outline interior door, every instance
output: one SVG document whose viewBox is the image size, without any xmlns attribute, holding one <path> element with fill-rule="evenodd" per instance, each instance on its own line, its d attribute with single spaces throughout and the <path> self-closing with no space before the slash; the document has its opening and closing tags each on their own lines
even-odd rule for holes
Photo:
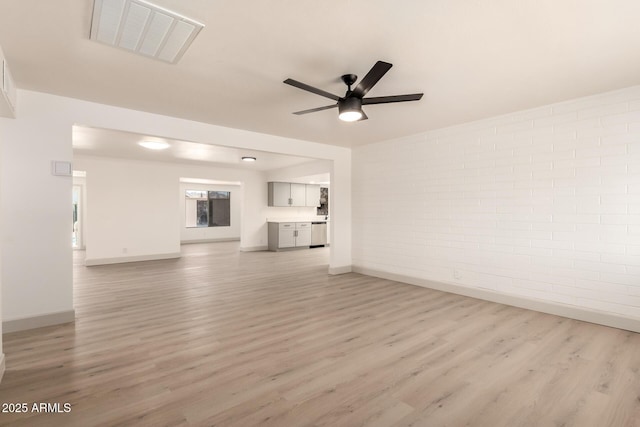
<svg viewBox="0 0 640 427">
<path fill-rule="evenodd" d="M 72 248 L 83 248 L 82 235 L 82 187 L 78 185 L 74 185 L 72 189 L 72 200 L 73 204 L 72 208 L 73 212 L 72 235 Z"/>
</svg>

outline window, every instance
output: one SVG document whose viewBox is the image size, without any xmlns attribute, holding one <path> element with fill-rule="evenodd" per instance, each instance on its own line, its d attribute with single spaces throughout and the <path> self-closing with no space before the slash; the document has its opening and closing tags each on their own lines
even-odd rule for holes
<svg viewBox="0 0 640 427">
<path fill-rule="evenodd" d="M 217 226 L 230 226 L 230 192 L 220 191 L 208 191 L 209 211 L 209 220 L 208 227 Z"/>
<path fill-rule="evenodd" d="M 186 227 L 190 228 L 197 227 L 207 227 L 230 226 L 230 192 L 226 191 L 212 191 L 186 190 L 185 194 L 186 214 Z"/>
</svg>

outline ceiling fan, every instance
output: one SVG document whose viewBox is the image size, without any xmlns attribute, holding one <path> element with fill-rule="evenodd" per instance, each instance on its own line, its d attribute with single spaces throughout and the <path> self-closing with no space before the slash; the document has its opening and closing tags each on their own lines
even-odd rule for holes
<svg viewBox="0 0 640 427">
<path fill-rule="evenodd" d="M 338 107 L 340 120 L 349 122 L 363 120 L 368 118 L 362 109 L 362 105 L 367 105 L 389 103 L 412 101 L 416 101 L 422 99 L 423 93 L 402 95 L 363 98 L 367 93 L 389 70 L 393 65 L 382 61 L 378 61 L 352 91 L 351 86 L 357 81 L 357 76 L 353 74 L 346 74 L 341 76 L 341 78 L 348 88 L 345 95 L 341 97 L 298 81 L 288 78 L 283 83 L 287 84 L 312 93 L 337 101 L 336 104 L 305 110 L 292 113 L 298 115 L 306 114 Z"/>
</svg>

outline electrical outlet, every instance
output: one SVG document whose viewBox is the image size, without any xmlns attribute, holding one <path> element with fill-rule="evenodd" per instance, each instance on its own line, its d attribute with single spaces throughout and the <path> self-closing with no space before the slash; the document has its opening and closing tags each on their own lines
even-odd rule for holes
<svg viewBox="0 0 640 427">
<path fill-rule="evenodd" d="M 122 253 L 125 254 L 129 251 L 128 250 L 125 246 L 123 249 L 122 247 Z"/>
<path fill-rule="evenodd" d="M 461 272 L 457 269 L 454 269 L 453 272 L 453 277 L 458 280 L 462 278 Z"/>
</svg>

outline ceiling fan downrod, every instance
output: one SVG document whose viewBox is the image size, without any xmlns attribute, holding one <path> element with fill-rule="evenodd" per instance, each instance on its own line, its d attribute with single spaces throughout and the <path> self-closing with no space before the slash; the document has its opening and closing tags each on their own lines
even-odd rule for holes
<svg viewBox="0 0 640 427">
<path fill-rule="evenodd" d="M 342 81 L 348 86 L 348 93 L 349 95 L 352 91 L 351 86 L 355 83 L 357 79 L 357 75 L 353 74 L 346 74 L 341 76 Z"/>
</svg>

